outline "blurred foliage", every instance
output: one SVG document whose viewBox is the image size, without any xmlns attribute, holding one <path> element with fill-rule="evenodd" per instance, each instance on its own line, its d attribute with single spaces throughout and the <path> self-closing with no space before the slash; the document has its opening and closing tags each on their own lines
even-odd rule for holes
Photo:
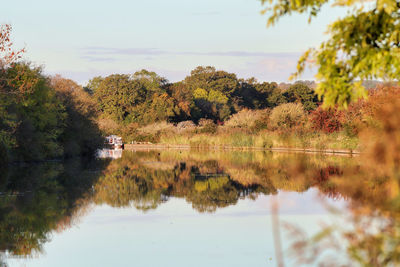
<svg viewBox="0 0 400 267">
<path fill-rule="evenodd" d="M 400 18 L 399 14 L 400 6 L 398 1 L 390 0 L 360 1 L 362 0 L 349 1 L 337 0 L 333 1 L 321 0 L 290 1 L 282 0 L 262 0 L 261 2 L 267 6 L 263 12 L 269 16 L 267 25 L 274 25 L 282 17 L 296 13 L 308 13 L 310 22 L 312 17 L 317 16 L 323 7 L 327 5 L 346 8 L 348 12 L 346 16 L 338 19 L 328 27 L 329 39 L 321 44 L 319 48 L 308 50 L 299 60 L 295 76 L 299 75 L 304 71 L 307 64 L 318 67 L 316 78 L 318 83 L 315 89 L 319 96 L 323 98 L 325 106 L 331 106 L 347 107 L 351 102 L 367 96 L 363 83 L 368 86 L 365 81 L 374 79 L 397 80 L 400 73 L 400 55 L 399 51 L 400 31 Z"/>
<path fill-rule="evenodd" d="M 368 102 L 361 103 L 361 113 L 366 117 L 365 121 L 369 126 L 361 130 L 360 136 L 364 150 L 357 165 L 344 168 L 340 176 L 332 175 L 329 183 L 345 198 L 349 201 L 348 205 L 349 213 L 341 214 L 344 220 L 343 224 L 324 225 L 319 233 L 309 238 L 300 227 L 288 226 L 290 236 L 293 238 L 292 249 L 299 264 L 323 264 L 328 265 L 337 263 L 336 259 L 332 259 L 339 253 L 346 255 L 347 264 L 343 262 L 343 266 L 400 266 L 400 244 L 399 240 L 400 226 L 400 115 L 397 111 L 400 107 L 400 96 L 398 87 L 388 86 L 372 92 Z"/>
</svg>

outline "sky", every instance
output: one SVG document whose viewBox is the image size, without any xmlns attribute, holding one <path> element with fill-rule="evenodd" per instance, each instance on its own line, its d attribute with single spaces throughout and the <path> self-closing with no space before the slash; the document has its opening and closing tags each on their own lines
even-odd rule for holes
<svg viewBox="0 0 400 267">
<path fill-rule="evenodd" d="M 293 15 L 283 18 L 273 27 L 266 28 L 267 16 L 260 13 L 263 8 L 259 0 L 154 0 L 150 1 L 138 0 L 15 0 L 11 1 L 0 1 L 0 24 L 8 23 L 13 26 L 12 36 L 16 48 L 26 47 L 25 59 L 44 67 L 44 72 L 51 75 L 58 74 L 74 80 L 83 85 L 94 76 L 104 76 L 115 73 L 131 73 L 143 69 L 153 71 L 173 82 L 184 79 L 197 66 L 211 66 L 237 74 L 240 79 L 254 77 L 261 81 L 286 82 L 291 73 L 295 71 L 298 57 L 308 48 L 316 47 L 329 37 L 325 34 L 328 24 L 344 14 L 342 9 L 328 7 L 324 8 L 321 14 L 309 24 L 307 15 Z M 313 79 L 313 70 L 308 70 L 300 79 Z"/>
</svg>

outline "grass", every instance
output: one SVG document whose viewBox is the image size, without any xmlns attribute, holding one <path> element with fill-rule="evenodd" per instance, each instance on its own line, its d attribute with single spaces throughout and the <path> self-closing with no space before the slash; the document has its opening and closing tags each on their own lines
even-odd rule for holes
<svg viewBox="0 0 400 267">
<path fill-rule="evenodd" d="M 306 148 L 322 150 L 329 149 L 343 149 L 356 150 L 358 147 L 358 138 L 347 136 L 344 132 L 340 132 L 328 134 L 315 132 L 316 133 L 306 133 L 302 134 L 294 133 L 281 133 L 269 131 L 263 131 L 255 134 L 238 131 L 232 132 L 219 132 L 215 134 L 196 133 L 188 134 L 166 134 L 160 136 L 160 143 L 172 145 L 189 145 L 192 147 L 244 147 L 267 148 Z"/>
</svg>

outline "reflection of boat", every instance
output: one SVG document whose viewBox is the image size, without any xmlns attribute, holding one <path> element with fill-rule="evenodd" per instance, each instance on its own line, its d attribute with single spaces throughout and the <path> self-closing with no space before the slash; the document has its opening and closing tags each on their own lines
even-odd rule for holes
<svg viewBox="0 0 400 267">
<path fill-rule="evenodd" d="M 100 149 L 102 150 L 98 150 L 97 155 L 98 158 L 108 158 L 117 159 L 122 157 L 122 149 Z"/>
<path fill-rule="evenodd" d="M 112 148 L 117 148 L 122 149 L 123 147 L 123 142 L 121 137 L 115 135 L 111 135 L 106 137 L 106 144 Z"/>
</svg>

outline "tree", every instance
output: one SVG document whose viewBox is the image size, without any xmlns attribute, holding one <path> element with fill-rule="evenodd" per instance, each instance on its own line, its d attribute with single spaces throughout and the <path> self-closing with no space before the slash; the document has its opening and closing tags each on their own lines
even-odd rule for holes
<svg viewBox="0 0 400 267">
<path fill-rule="evenodd" d="M 8 159 L 8 151 L 15 143 L 15 131 L 17 124 L 15 114 L 10 113 L 10 108 L 12 105 L 12 100 L 16 95 L 10 93 L 7 87 L 8 78 L 6 76 L 6 69 L 18 60 L 24 52 L 24 49 L 18 50 L 13 50 L 13 44 L 11 41 L 10 36 L 12 28 L 10 25 L 6 24 L 0 26 L 0 167 L 6 163 Z"/>
<path fill-rule="evenodd" d="M 129 75 L 123 74 L 114 74 L 105 78 L 100 84 L 95 92 L 95 96 L 99 104 L 99 107 L 101 111 L 119 121 L 123 121 L 129 114 L 134 106 L 143 103 L 146 99 L 147 92 L 145 86 L 137 80 L 132 80 Z"/>
<path fill-rule="evenodd" d="M 286 100 L 282 93 L 281 89 L 278 87 L 277 83 L 273 82 L 270 83 L 264 82 L 256 85 L 256 90 L 262 95 L 261 98 L 258 108 L 265 108 L 270 107 L 270 108 L 286 103 Z"/>
<path fill-rule="evenodd" d="M 100 76 L 95 76 L 97 77 L 92 78 L 88 83 L 83 89 L 87 92 L 92 95 L 96 92 L 101 83 L 104 79 L 104 78 Z"/>
<path fill-rule="evenodd" d="M 192 74 L 184 79 L 183 84 L 191 90 L 196 108 L 192 109 L 192 119 L 197 120 L 201 118 L 207 118 L 222 121 L 228 118 L 233 108 L 232 97 L 239 86 L 239 82 L 235 74 L 217 70 L 213 67 L 209 66 L 205 67 L 199 66 L 190 73 Z"/>
<path fill-rule="evenodd" d="M 399 46 L 400 40 L 400 2 L 393 0 L 376 0 L 371 3 L 360 0 L 348 1 L 336 0 L 332 2 L 325 0 L 290 1 L 282 0 L 262 0 L 263 5 L 268 2 L 269 6 L 263 12 L 269 14 L 268 25 L 274 25 L 281 17 L 295 13 L 308 13 L 310 22 L 312 17 L 317 16 L 322 6 L 331 3 L 335 6 L 352 7 L 347 16 L 339 19 L 329 26 L 328 31 L 330 39 L 322 43 L 318 49 L 310 49 L 299 59 L 297 70 L 293 77 L 297 76 L 303 72 L 309 61 L 318 68 L 316 78 L 319 82 L 316 88 L 317 95 L 324 98 L 324 106 L 338 105 L 346 108 L 350 102 L 367 96 L 366 91 L 361 81 L 374 79 L 397 80 L 400 75 L 400 50 Z"/>
<path fill-rule="evenodd" d="M 188 85 L 191 90 L 194 90 L 198 88 L 202 88 L 208 91 L 212 89 L 223 93 L 229 95 L 233 93 L 238 86 L 239 83 L 235 74 L 222 71 L 218 71 L 213 67 L 209 66 L 205 67 L 200 66 L 191 71 L 191 75 L 185 78 L 184 83 Z"/>
<path fill-rule="evenodd" d="M 51 85 L 56 92 L 58 98 L 62 103 L 68 115 L 65 121 L 65 128 L 59 139 L 64 148 L 64 155 L 68 157 L 86 155 L 93 155 L 98 147 L 99 147 L 103 144 L 103 140 L 97 124 L 94 119 L 97 117 L 96 103 L 86 90 L 71 80 L 63 78 L 58 75 L 51 78 Z"/>
<path fill-rule="evenodd" d="M 168 94 L 174 99 L 175 104 L 179 109 L 179 111 L 177 115 L 174 119 L 178 121 L 183 121 L 187 120 L 192 116 L 193 112 L 196 107 L 194 103 L 194 100 L 193 95 L 190 89 L 182 82 L 176 82 L 178 83 L 169 84 L 166 86 Z"/>
<path fill-rule="evenodd" d="M 65 121 L 67 114 L 63 105 L 56 96 L 54 89 L 50 86 L 48 78 L 42 74 L 41 68 L 33 67 L 29 64 L 25 63 L 16 63 L 6 70 L 5 75 L 8 84 L 1 89 L 9 93 L 5 98 L 8 99 L 8 104 L 5 108 L 10 115 L 14 116 L 17 127 L 13 131 L 14 145 L 9 148 L 15 159 L 24 160 L 40 160 L 50 158 L 59 157 L 63 155 L 63 148 L 58 140 L 65 128 Z"/>
<path fill-rule="evenodd" d="M 302 103 L 305 110 L 308 111 L 315 109 L 317 106 L 318 99 L 313 90 L 306 85 L 301 83 L 296 83 L 288 88 L 288 89 L 284 94 L 288 102 L 293 102 Z"/>
<path fill-rule="evenodd" d="M 164 86 L 168 83 L 168 80 L 158 75 L 154 72 L 151 72 L 147 70 L 143 69 L 141 71 L 137 71 L 132 75 L 132 79 L 140 82 L 146 87 L 148 92 L 152 93 L 156 92 L 161 93 L 165 92 Z"/>
</svg>

